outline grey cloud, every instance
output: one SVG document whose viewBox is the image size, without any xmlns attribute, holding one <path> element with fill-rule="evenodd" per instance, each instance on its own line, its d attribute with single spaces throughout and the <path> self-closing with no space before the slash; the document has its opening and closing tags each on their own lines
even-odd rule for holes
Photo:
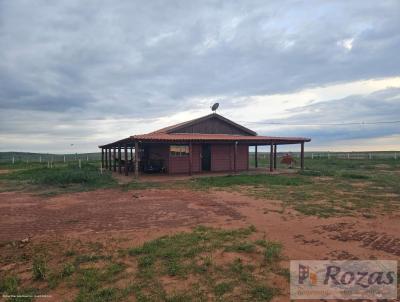
<svg viewBox="0 0 400 302">
<path fill-rule="evenodd" d="M 399 75 L 400 62 L 397 58 L 400 47 L 400 2 L 396 0 L 378 1 L 282 1 L 276 2 L 260 1 L 93 1 L 0 1 L 0 109 L 7 110 L 37 112 L 39 116 L 56 113 L 59 121 L 111 118 L 153 118 L 200 107 L 193 99 L 220 98 L 235 107 L 242 105 L 232 101 L 235 97 L 292 92 L 306 88 L 363 79 L 370 79 Z M 14 123 L 11 116 L 2 122 L 2 131 Z M 353 39 L 351 51 L 339 43 L 347 39 Z M 38 121 L 27 116 L 26 123 L 33 130 Z"/>
<path fill-rule="evenodd" d="M 400 133 L 400 123 L 386 123 L 384 122 L 400 121 L 400 88 L 388 88 L 365 96 L 357 95 L 351 96 L 341 99 L 315 103 L 305 106 L 294 108 L 288 111 L 290 117 L 278 120 L 271 120 L 260 122 L 269 123 L 273 122 L 290 125 L 283 128 L 272 131 L 268 131 L 267 127 L 262 127 L 260 133 L 272 135 L 282 135 L 283 131 L 287 135 L 312 137 L 315 143 L 339 140 L 347 140 L 363 138 L 374 138 L 392 135 L 396 135 Z M 356 123 L 351 125 L 341 125 L 339 124 Z M 370 124 L 370 123 L 381 122 L 378 124 Z"/>
<path fill-rule="evenodd" d="M 209 1 L 205 2 L 157 1 L 148 3 L 132 1 L 113 2 L 79 1 L 24 3 L 13 1 L 2 3 L 0 38 L 3 46 L 0 53 L 7 71 L 1 74 L 1 82 L 7 82 L 9 77 L 16 79 L 10 92 L 4 91 L 0 101 L 4 103 L 7 98 L 13 100 L 27 89 L 37 96 L 31 96 L 34 101 L 39 98 L 59 98 L 60 112 L 69 104 L 75 108 L 74 98 L 82 99 L 92 95 L 101 106 L 92 109 L 102 111 L 106 105 L 110 115 L 153 116 L 174 112 L 176 101 L 188 108 L 190 98 L 215 95 L 238 96 L 294 91 L 302 88 L 357 79 L 373 78 L 398 74 L 400 61 L 386 59 L 395 56 L 400 46 L 400 36 L 395 29 L 400 27 L 400 4 L 396 1 L 386 1 L 373 3 L 340 1 L 333 3 L 287 1 L 281 4 L 268 4 L 264 1 L 238 2 Z M 349 52 L 337 45 L 338 41 L 354 37 L 354 48 Z M 148 110 L 128 111 L 124 107 L 132 105 Z M 49 110 L 57 110 L 57 106 L 50 106 Z M 42 110 L 41 101 L 37 110 Z"/>
</svg>

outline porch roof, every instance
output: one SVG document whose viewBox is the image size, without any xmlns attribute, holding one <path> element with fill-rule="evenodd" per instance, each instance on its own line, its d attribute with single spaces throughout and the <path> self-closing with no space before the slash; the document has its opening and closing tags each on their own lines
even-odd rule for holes
<svg viewBox="0 0 400 302">
<path fill-rule="evenodd" d="M 224 143 L 233 142 L 244 143 L 254 145 L 281 144 L 295 144 L 312 141 L 310 138 L 298 137 L 286 137 L 264 136 L 235 135 L 221 134 L 173 133 L 158 133 L 155 132 L 151 133 L 131 136 L 127 138 L 105 145 L 99 147 L 113 147 L 123 145 L 133 146 L 135 142 L 160 143 L 184 143 L 191 142 L 206 143 L 217 142 Z"/>
</svg>

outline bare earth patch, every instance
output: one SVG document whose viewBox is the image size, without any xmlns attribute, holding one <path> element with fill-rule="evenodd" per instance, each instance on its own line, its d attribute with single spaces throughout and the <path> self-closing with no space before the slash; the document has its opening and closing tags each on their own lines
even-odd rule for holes
<svg viewBox="0 0 400 302">
<path fill-rule="evenodd" d="M 200 224 L 214 227 L 229 228 L 236 228 L 254 225 L 257 230 L 256 236 L 283 243 L 285 259 L 282 263 L 283 267 L 288 267 L 288 259 L 391 259 L 398 260 L 400 255 L 400 222 L 399 215 L 393 214 L 379 215 L 373 218 L 355 217 L 343 217 L 321 218 L 303 215 L 290 208 L 284 209 L 279 202 L 253 198 L 236 192 L 218 191 L 201 191 L 156 189 L 129 191 L 111 189 L 79 193 L 66 194 L 53 197 L 40 197 L 24 193 L 10 192 L 0 193 L 0 249 L 3 255 L 0 260 L 3 265 L 7 257 L 7 242 L 16 241 L 29 237 L 29 242 L 44 242 L 51 239 L 63 240 L 78 239 L 82 241 L 95 241 L 104 244 L 109 250 L 117 250 L 122 247 L 132 247 L 162 235 L 173 234 L 178 231 L 187 230 Z M 288 283 L 278 278 L 276 285 L 282 288 L 282 296 L 277 297 L 273 301 L 288 301 Z M 175 280 L 165 279 L 165 284 L 174 284 Z M 13 270 L 13 267 L 2 267 L 2 271 Z M 64 253 L 67 247 L 63 246 L 59 253 Z M 57 289 L 59 296 L 65 293 Z M 229 253 L 223 256 L 229 258 Z"/>
<path fill-rule="evenodd" d="M 35 196 L 28 194 L 12 192 L 0 193 L 0 241 L 19 240 L 27 237 L 31 237 L 40 235 L 77 233 L 82 232 L 107 232 L 142 229 L 188 227 L 200 224 L 211 223 L 221 220 L 226 222 L 234 220 L 240 220 L 244 218 L 233 206 L 219 200 L 213 195 L 201 196 L 191 191 L 156 190 L 134 191 L 106 190 L 99 190 L 90 192 L 66 194 L 48 198 Z"/>
</svg>

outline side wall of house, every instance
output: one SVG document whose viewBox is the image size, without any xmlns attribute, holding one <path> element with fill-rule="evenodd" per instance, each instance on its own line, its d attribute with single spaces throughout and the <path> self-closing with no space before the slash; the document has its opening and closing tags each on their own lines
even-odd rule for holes
<svg viewBox="0 0 400 302">
<path fill-rule="evenodd" d="M 169 170 L 168 168 L 169 173 L 173 174 L 180 173 L 189 173 L 189 156 L 185 156 L 183 157 L 169 157 Z M 193 144 L 192 147 L 192 171 L 193 173 L 200 172 L 201 170 L 201 145 L 199 144 Z"/>
<path fill-rule="evenodd" d="M 249 146 L 245 145 L 238 145 L 237 148 L 237 169 L 238 171 L 247 170 L 249 166 L 248 167 L 249 161 Z"/>
<path fill-rule="evenodd" d="M 201 154 L 202 148 L 201 144 L 193 144 L 192 147 L 192 172 L 201 172 Z"/>
<path fill-rule="evenodd" d="M 215 144 L 211 146 L 211 171 L 234 171 L 234 148 L 235 148 L 233 144 Z M 249 151 L 249 147 L 246 145 L 240 145 L 240 143 L 237 147 L 237 168 L 236 166 L 237 171 L 242 171 L 248 169 Z"/>
<path fill-rule="evenodd" d="M 183 157 L 170 157 L 169 162 L 169 168 L 168 172 L 171 174 L 184 173 L 188 173 L 189 171 L 189 157 L 187 156 Z"/>
<path fill-rule="evenodd" d="M 211 144 L 211 170 L 216 172 L 221 171 L 234 171 L 234 144 Z M 170 174 L 189 173 L 189 156 L 179 157 L 173 157 L 169 156 L 169 151 L 166 153 L 168 165 L 168 171 Z M 239 145 L 237 147 L 237 171 L 247 170 L 249 161 L 249 149 L 247 145 Z M 201 156 L 202 144 L 192 144 L 192 172 L 194 173 L 201 172 Z"/>
<path fill-rule="evenodd" d="M 233 170 L 233 146 L 229 144 L 214 144 L 212 145 L 211 146 L 211 171 L 226 171 Z"/>
</svg>

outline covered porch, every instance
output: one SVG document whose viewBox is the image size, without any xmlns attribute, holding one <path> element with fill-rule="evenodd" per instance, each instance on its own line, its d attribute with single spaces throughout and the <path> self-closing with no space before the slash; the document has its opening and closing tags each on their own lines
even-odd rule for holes
<svg viewBox="0 0 400 302">
<path fill-rule="evenodd" d="M 288 138 L 253 136 L 209 136 L 191 134 L 190 137 L 182 134 L 178 134 L 173 137 L 152 137 L 134 136 L 105 145 L 101 146 L 101 160 L 102 168 L 127 176 L 133 175 L 137 178 L 142 174 L 145 178 L 154 177 L 156 173 L 150 175 L 146 175 L 151 173 L 149 165 L 153 164 L 153 170 L 157 170 L 158 175 L 165 174 L 169 175 L 177 173 L 183 175 L 212 175 L 216 173 L 229 174 L 240 172 L 256 173 L 277 171 L 278 161 L 277 155 L 279 145 L 283 145 L 294 144 L 299 146 L 300 156 L 300 169 L 304 169 L 304 144 L 310 140 L 306 138 Z M 229 160 L 231 164 L 230 168 L 223 171 L 204 170 L 201 161 L 204 155 L 204 145 L 217 146 L 221 149 L 230 151 L 218 156 L 224 156 Z M 267 167 L 261 168 L 259 154 L 259 147 L 267 147 L 269 151 Z M 175 157 L 171 147 L 186 146 L 182 149 L 185 154 L 183 158 Z M 250 147 L 254 148 L 254 167 L 250 167 L 250 161 L 249 150 Z M 242 150 L 247 150 L 246 165 L 243 161 L 244 154 Z M 181 165 L 185 168 L 179 171 L 179 165 Z M 211 153 L 211 157 L 216 155 Z"/>
</svg>

